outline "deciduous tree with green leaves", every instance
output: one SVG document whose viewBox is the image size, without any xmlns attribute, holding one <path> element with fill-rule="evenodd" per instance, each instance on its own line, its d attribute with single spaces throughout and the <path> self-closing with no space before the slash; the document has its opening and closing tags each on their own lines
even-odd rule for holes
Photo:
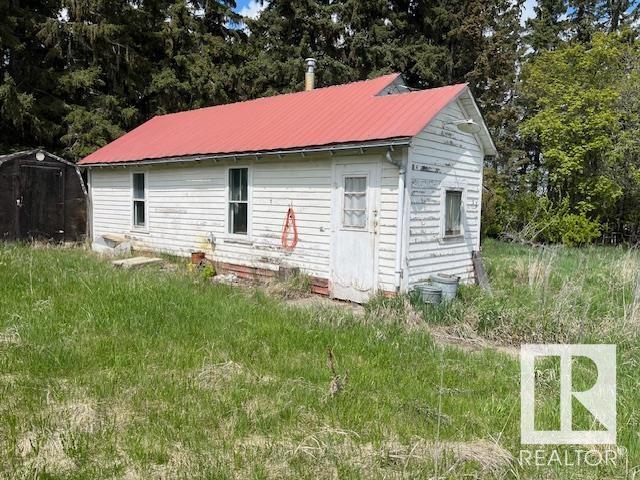
<svg viewBox="0 0 640 480">
<path fill-rule="evenodd" d="M 542 53 L 524 69 L 522 82 L 523 94 L 534 105 L 531 116 L 522 123 L 520 131 L 523 137 L 537 143 L 542 154 L 541 168 L 546 178 L 544 189 L 549 199 L 557 205 L 566 202 L 570 212 L 593 222 L 600 222 L 605 230 L 630 229 L 631 225 L 622 225 L 618 222 L 621 205 L 625 205 L 630 197 L 637 197 L 640 186 L 637 180 L 638 162 L 633 140 L 638 136 L 637 114 L 633 112 L 635 98 L 623 98 L 623 91 L 637 91 L 640 45 L 628 31 L 620 34 L 595 34 L 588 43 L 572 43 L 553 52 Z"/>
</svg>

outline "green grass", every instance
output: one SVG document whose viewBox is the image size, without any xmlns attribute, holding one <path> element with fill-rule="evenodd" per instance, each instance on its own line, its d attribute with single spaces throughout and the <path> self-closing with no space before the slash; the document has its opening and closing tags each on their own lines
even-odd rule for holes
<svg viewBox="0 0 640 480">
<path fill-rule="evenodd" d="M 517 457 L 519 449 L 519 366 L 516 360 L 490 350 L 474 353 L 436 346 L 426 329 L 406 329 L 400 322 L 362 321 L 343 311 L 293 309 L 261 292 L 210 284 L 199 276 L 150 268 L 136 271 L 120 270 L 82 250 L 0 245 L 0 477 L 9 478 L 382 478 L 462 478 L 549 478 L 553 471 L 517 468 L 500 460 L 504 449 Z M 429 320 L 442 323 L 464 322 L 487 301 L 499 312 L 517 307 L 534 314 L 538 295 L 514 283 L 515 294 L 506 292 L 515 259 L 528 259 L 529 251 L 491 242 L 486 249 L 487 264 L 496 281 L 492 298 L 474 289 L 465 289 L 463 298 L 444 310 L 426 312 Z M 629 336 L 619 351 L 619 444 L 629 448 L 630 464 L 638 463 L 638 355 Z M 332 348 L 340 375 L 348 374 L 347 386 L 335 396 L 329 394 L 331 374 L 327 366 L 327 348 Z M 624 470 L 578 469 L 554 472 L 561 478 L 623 477 Z M 555 403 L 551 393 L 540 404 L 546 422 L 554 423 Z M 602 269 L 627 254 L 602 250 Z M 614 300 L 603 297 L 607 306 L 590 303 L 595 318 L 599 308 L 615 315 Z M 567 272 L 582 261 L 580 251 L 561 263 Z M 518 327 L 501 318 L 503 333 Z M 444 447 L 444 455 L 434 455 L 436 443 Z M 383 307 L 368 310 L 380 316 Z"/>
</svg>

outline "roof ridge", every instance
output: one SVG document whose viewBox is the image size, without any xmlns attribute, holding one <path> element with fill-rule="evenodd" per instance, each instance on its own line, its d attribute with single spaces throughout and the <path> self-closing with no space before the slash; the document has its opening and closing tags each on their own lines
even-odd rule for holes
<svg viewBox="0 0 640 480">
<path fill-rule="evenodd" d="M 404 93 L 401 93 L 400 95 L 406 96 L 410 95 L 412 96 L 424 94 L 428 93 L 432 93 L 439 90 L 446 90 L 459 88 L 463 86 L 467 88 L 469 84 L 465 82 L 461 83 L 448 85 L 444 85 L 437 87 L 430 87 L 422 89 L 417 89 L 409 90 Z M 398 94 L 390 94 L 386 95 L 377 95 L 376 98 L 392 98 L 398 95 Z"/>
</svg>

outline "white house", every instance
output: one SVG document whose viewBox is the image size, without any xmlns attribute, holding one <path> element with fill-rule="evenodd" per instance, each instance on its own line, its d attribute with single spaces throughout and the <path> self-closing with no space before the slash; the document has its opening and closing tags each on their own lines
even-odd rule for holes
<svg viewBox="0 0 640 480">
<path fill-rule="evenodd" d="M 361 301 L 378 291 L 403 292 L 437 272 L 459 275 L 467 282 L 473 279 L 472 252 L 479 249 L 483 159 L 497 152 L 468 87 L 464 84 L 414 92 L 405 87 L 399 74 L 359 82 L 289 94 L 156 117 L 83 159 L 79 164 L 88 169 L 92 237 L 115 233 L 130 238 L 135 248 L 183 255 L 202 250 L 222 269 L 242 275 L 273 275 L 282 267 L 297 267 L 313 278 L 314 290 L 336 298 Z"/>
</svg>

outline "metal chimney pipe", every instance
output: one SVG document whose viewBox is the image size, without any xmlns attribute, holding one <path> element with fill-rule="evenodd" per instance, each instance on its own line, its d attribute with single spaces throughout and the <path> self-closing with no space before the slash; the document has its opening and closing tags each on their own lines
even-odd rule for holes
<svg viewBox="0 0 640 480">
<path fill-rule="evenodd" d="M 304 60 L 306 64 L 305 83 L 305 91 L 312 91 L 315 87 L 315 68 L 317 63 L 314 58 L 308 58 Z"/>
</svg>

